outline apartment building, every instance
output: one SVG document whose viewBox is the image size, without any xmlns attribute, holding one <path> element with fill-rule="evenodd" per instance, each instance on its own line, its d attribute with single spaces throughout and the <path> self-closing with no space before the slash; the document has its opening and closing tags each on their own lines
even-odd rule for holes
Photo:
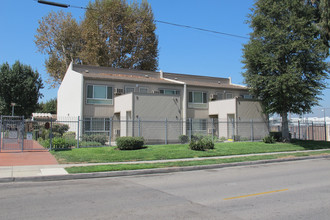
<svg viewBox="0 0 330 220">
<path fill-rule="evenodd" d="M 267 126 L 267 117 L 263 112 L 260 103 L 249 95 L 248 90 L 245 86 L 231 84 L 231 78 L 211 77 L 172 73 L 135 70 L 71 64 L 69 67 L 58 91 L 58 101 L 57 114 L 59 118 L 68 117 L 78 117 L 85 120 L 80 132 L 109 132 L 109 120 L 121 121 L 111 128 L 114 136 L 137 136 L 136 125 L 137 121 L 175 121 L 182 122 L 177 128 L 169 129 L 169 137 L 177 138 L 178 134 L 187 134 L 192 125 L 188 120 L 195 120 L 194 129 L 205 133 L 209 133 L 207 121 L 213 118 L 231 123 L 241 121 L 261 121 L 265 123 L 261 136 L 265 136 L 268 131 Z M 231 137 L 236 130 L 222 125 L 223 129 L 217 129 L 217 136 Z M 157 132 L 150 129 L 142 135 L 148 135 L 157 139 Z"/>
</svg>

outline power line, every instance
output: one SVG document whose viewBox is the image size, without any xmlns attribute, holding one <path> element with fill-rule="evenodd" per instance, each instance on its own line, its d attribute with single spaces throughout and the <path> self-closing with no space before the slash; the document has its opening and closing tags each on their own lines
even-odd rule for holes
<svg viewBox="0 0 330 220">
<path fill-rule="evenodd" d="M 153 20 L 156 22 L 165 24 L 179 27 L 192 29 L 201 31 L 213 33 L 217 34 L 222 35 L 244 39 L 248 39 L 250 38 L 246 37 L 238 35 L 222 32 L 216 31 L 198 27 L 195 27 L 187 25 L 178 24 L 164 21 L 158 20 Z M 96 9 L 83 7 L 78 6 L 74 6 L 72 5 L 54 2 L 47 1 L 41 0 L 37 0 L 38 3 L 44 4 L 57 7 L 67 8 L 71 7 L 81 9 L 87 10 L 88 9 L 94 10 Z"/>
<path fill-rule="evenodd" d="M 245 39 L 249 39 L 250 38 L 238 35 L 231 34 L 217 31 L 207 29 L 196 27 L 185 25 L 178 24 L 174 23 L 166 22 L 167 21 L 153 20 L 156 22 L 170 25 L 175 26 L 186 28 L 194 29 L 197 30 L 202 31 L 209 32 L 217 34 L 229 36 L 234 37 Z"/>
</svg>

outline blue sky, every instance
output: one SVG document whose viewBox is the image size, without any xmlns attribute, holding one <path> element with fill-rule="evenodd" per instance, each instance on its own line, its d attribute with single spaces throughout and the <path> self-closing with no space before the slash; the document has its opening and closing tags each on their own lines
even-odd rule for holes
<svg viewBox="0 0 330 220">
<path fill-rule="evenodd" d="M 242 70 L 242 45 L 249 41 L 246 39 L 237 38 L 173 26 L 156 22 L 157 26 L 157 33 L 159 40 L 159 69 L 168 72 L 221 77 L 231 77 L 234 84 L 243 84 Z M 251 30 L 246 23 L 248 13 L 253 5 L 253 1 L 249 0 L 238 0 L 234 1 L 216 0 L 149 0 L 154 13 L 155 19 L 158 20 L 180 24 L 193 26 L 247 37 Z M 45 70 L 44 63 L 46 57 L 38 52 L 34 42 L 34 37 L 40 19 L 51 11 L 55 11 L 62 10 L 60 8 L 39 4 L 33 0 L 19 0 L 15 1 L 2 1 L 0 9 L 0 25 L 1 29 L 0 38 L 0 64 L 7 62 L 12 65 L 16 60 L 29 65 L 40 73 L 44 82 L 47 80 L 48 76 Z M 330 89 L 324 91 L 324 95 L 319 107 L 316 107 L 314 111 L 316 115 L 324 115 L 319 108 L 322 107 L 330 107 Z M 50 86 L 45 83 L 45 87 L 42 91 L 44 96 L 40 101 L 46 101 L 57 96 L 57 89 L 49 89 Z M 89 0 L 51 0 L 56 2 L 69 4 L 75 6 L 87 6 Z M 84 10 L 74 8 L 62 9 L 64 12 L 71 12 L 74 17 L 79 20 L 84 16 Z M 330 109 L 327 109 L 327 115 L 330 115 Z"/>
</svg>

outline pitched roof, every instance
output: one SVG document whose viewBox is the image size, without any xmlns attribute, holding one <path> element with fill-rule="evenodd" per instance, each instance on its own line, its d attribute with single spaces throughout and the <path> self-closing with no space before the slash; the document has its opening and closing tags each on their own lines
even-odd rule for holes
<svg viewBox="0 0 330 220">
<path fill-rule="evenodd" d="M 163 75 L 164 78 L 161 78 L 161 73 L 159 72 L 139 70 L 125 69 L 105 67 L 82 65 L 73 64 L 72 69 L 77 72 L 81 73 L 85 78 L 90 79 L 110 79 L 118 81 L 128 81 L 137 82 L 156 83 L 177 85 L 176 81 L 183 82 L 190 86 L 203 87 L 207 87 L 223 89 L 239 89 L 246 90 L 247 88 L 243 86 L 231 84 L 229 78 L 202 76 L 164 72 Z M 170 79 L 170 81 L 165 79 Z"/>
</svg>

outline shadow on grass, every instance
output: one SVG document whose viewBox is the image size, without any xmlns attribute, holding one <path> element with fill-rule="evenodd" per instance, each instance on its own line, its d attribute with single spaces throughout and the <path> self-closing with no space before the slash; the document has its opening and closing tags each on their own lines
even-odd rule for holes
<svg viewBox="0 0 330 220">
<path fill-rule="evenodd" d="M 327 149 L 330 148 L 330 142 L 322 141 L 303 140 L 301 140 L 293 139 L 291 142 L 294 146 L 295 145 L 305 148 L 307 150 Z"/>
</svg>

